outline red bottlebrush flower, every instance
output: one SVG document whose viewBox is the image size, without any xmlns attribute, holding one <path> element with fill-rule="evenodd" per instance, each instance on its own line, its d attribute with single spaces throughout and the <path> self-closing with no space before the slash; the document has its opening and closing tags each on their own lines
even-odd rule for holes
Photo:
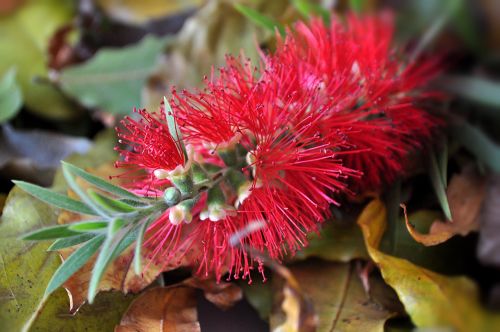
<svg viewBox="0 0 500 332">
<path fill-rule="evenodd" d="M 350 16 L 345 26 L 335 21 L 329 26 L 314 18 L 309 25 L 299 22 L 284 40 L 279 40 L 276 54 L 263 57 L 259 67 L 253 67 L 250 62 L 228 57 L 227 66 L 205 81 L 205 89 L 197 92 L 173 92 L 172 105 L 185 142 L 193 153 L 188 163 L 194 167 L 181 175 L 196 178 L 194 168 L 202 171 L 190 190 L 182 193 L 193 202 L 188 212 L 180 203 L 170 208 L 149 227 L 145 244 L 149 249 L 151 260 L 163 267 L 174 266 L 185 259 L 202 276 L 214 274 L 218 280 L 226 273 L 235 278 L 247 278 L 256 264 L 262 273 L 262 262 L 252 254 L 267 252 L 271 258 L 279 260 L 307 245 L 307 233 L 318 230 L 318 224 L 330 216 L 329 204 L 338 204 L 339 195 L 352 193 L 349 184 L 360 190 L 376 189 L 401 174 L 409 151 L 421 145 L 431 134 L 436 120 L 418 106 L 416 102 L 432 99 L 434 95 L 422 93 L 419 88 L 435 74 L 435 62 L 409 63 L 398 59 L 399 53 L 392 46 L 392 22 L 385 17 L 364 17 Z M 127 119 L 124 124 L 127 131 L 118 133 L 133 149 L 121 151 L 125 161 L 118 165 L 131 168 L 134 173 L 143 169 L 149 176 L 158 170 L 170 170 L 185 163 L 181 150 L 169 135 L 165 121 L 159 116 L 142 114 L 144 119 L 138 122 Z M 255 223 L 264 226 L 240 238 L 238 247 L 231 245 L 231 237 Z M 206 192 L 193 192 L 205 186 Z"/>
<path fill-rule="evenodd" d="M 240 279 L 240 277 L 252 281 L 250 273 L 256 264 L 265 281 L 262 261 L 258 258 L 254 258 L 247 251 L 248 246 L 253 246 L 250 240 L 243 238 L 238 240 L 238 247 L 231 243 L 231 237 L 240 231 L 244 226 L 240 217 L 228 217 L 218 221 L 202 220 L 196 217 L 188 224 L 173 225 L 168 219 L 168 212 L 161 216 L 150 226 L 146 235 L 145 247 L 149 249 L 149 258 L 165 270 L 175 268 L 179 266 L 191 266 L 197 275 L 204 277 L 214 276 L 219 282 L 224 274 L 228 274 L 228 278 Z"/>
<path fill-rule="evenodd" d="M 287 38 L 279 40 L 276 54 L 270 59 L 274 64 L 267 64 L 279 69 L 270 72 L 277 80 L 286 75 L 295 79 L 282 80 L 284 86 L 281 89 L 298 91 L 296 97 L 300 99 L 314 89 L 321 98 L 311 105 L 313 109 L 323 108 L 323 133 L 336 129 L 341 130 L 347 137 L 352 150 L 356 150 L 360 153 L 346 154 L 344 160 L 349 167 L 362 171 L 366 175 L 354 184 L 361 190 L 378 190 L 382 184 L 392 181 L 401 174 L 410 152 L 419 147 L 428 139 L 439 121 L 418 106 L 417 103 L 435 97 L 417 90 L 437 74 L 436 60 L 408 62 L 401 58 L 402 53 L 392 45 L 394 27 L 391 15 L 386 13 L 379 16 L 360 16 L 350 15 L 345 26 L 333 20 L 330 26 L 326 26 L 320 19 L 314 19 L 308 24 L 298 22 L 293 31 L 288 31 Z M 351 120 L 345 122 L 340 119 L 347 118 Z"/>
<path fill-rule="evenodd" d="M 176 114 L 180 126 L 186 139 L 194 144 L 201 142 L 217 147 L 233 143 L 239 138 L 238 134 L 241 130 L 241 118 L 244 114 L 244 107 L 242 107 L 248 96 L 252 94 L 256 80 L 256 68 L 252 68 L 250 61 L 243 63 L 228 55 L 226 61 L 226 67 L 219 69 L 219 77 L 212 72 L 211 79 L 205 78 L 206 89 L 197 93 L 191 93 L 184 90 L 180 96 L 176 90 L 172 90 L 173 98 L 172 107 Z"/>
<path fill-rule="evenodd" d="M 126 172 L 120 175 L 120 177 L 133 181 L 130 185 L 134 188 L 137 193 L 147 196 L 157 193 L 156 188 L 169 183 L 168 180 L 159 179 L 154 173 L 169 171 L 185 163 L 183 152 L 179 143 L 174 140 L 170 134 L 165 116 L 165 112 L 162 107 L 158 113 L 149 113 L 145 110 L 133 110 L 140 115 L 140 119 L 136 120 L 128 116 L 121 122 L 122 127 L 116 127 L 119 143 L 126 147 L 117 146 L 115 149 L 119 152 L 122 160 L 116 162 L 115 166 L 121 168 L 125 168 Z"/>
</svg>

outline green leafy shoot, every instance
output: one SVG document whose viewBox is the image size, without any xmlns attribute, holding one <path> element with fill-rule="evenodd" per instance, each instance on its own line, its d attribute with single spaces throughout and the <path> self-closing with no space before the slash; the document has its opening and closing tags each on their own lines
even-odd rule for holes
<svg viewBox="0 0 500 332">
<path fill-rule="evenodd" d="M 97 204 L 111 212 L 124 213 L 128 213 L 136 211 L 134 207 L 124 202 L 107 197 L 97 192 L 91 188 L 87 189 L 87 193 L 92 200 Z"/>
<path fill-rule="evenodd" d="M 96 211 L 95 211 L 85 204 L 79 201 L 70 198 L 64 195 L 57 193 L 45 188 L 29 183 L 22 181 L 13 181 L 18 187 L 37 198 L 44 202 L 59 208 L 70 211 L 83 214 L 92 215 L 96 215 Z"/>
<path fill-rule="evenodd" d="M 140 197 L 131 192 L 113 184 L 101 178 L 89 173 L 82 169 L 65 161 L 61 161 L 62 165 L 74 174 L 80 177 L 89 183 L 102 190 L 115 195 L 121 198 L 128 199 L 140 202 L 143 202 L 143 198 Z"/>
<path fill-rule="evenodd" d="M 79 248 L 68 257 L 61 266 L 57 269 L 49 283 L 46 290 L 45 295 L 46 296 L 50 295 L 51 293 L 62 285 L 90 259 L 98 250 L 101 245 L 105 239 L 105 235 L 100 235 L 90 240 Z"/>
<path fill-rule="evenodd" d="M 234 6 L 236 10 L 237 10 L 243 15 L 249 19 L 257 25 L 274 32 L 277 28 L 282 37 L 283 37 L 287 34 L 284 26 L 280 23 L 269 17 L 264 15 L 253 9 L 247 6 L 240 4 L 235 4 Z"/>
<path fill-rule="evenodd" d="M 307 0 L 292 0 L 294 6 L 305 18 L 309 18 L 313 15 L 317 15 L 321 16 L 324 22 L 329 25 L 331 20 L 331 16 L 330 12 L 321 6 L 311 2 Z"/>
<path fill-rule="evenodd" d="M 78 233 L 69 229 L 67 225 L 58 225 L 60 226 L 55 226 L 43 228 L 38 230 L 34 231 L 22 236 L 22 240 L 38 240 L 36 241 L 55 239 L 69 237 L 73 236 L 78 235 Z"/>
<path fill-rule="evenodd" d="M 80 234 L 69 237 L 64 238 L 60 238 L 53 242 L 49 248 L 48 247 L 47 251 L 55 251 L 66 248 L 78 245 L 79 244 L 86 242 L 94 237 L 98 234 L 94 233 L 78 233 Z"/>
</svg>

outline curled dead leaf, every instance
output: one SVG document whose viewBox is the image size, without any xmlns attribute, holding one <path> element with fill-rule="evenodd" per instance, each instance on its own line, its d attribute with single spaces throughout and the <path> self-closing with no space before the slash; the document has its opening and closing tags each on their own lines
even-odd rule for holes
<svg viewBox="0 0 500 332">
<path fill-rule="evenodd" d="M 224 282 L 218 283 L 212 279 L 208 279 L 190 278 L 181 283 L 190 287 L 197 288 L 203 290 L 205 298 L 212 303 L 222 310 L 226 310 L 230 308 L 235 304 L 242 299 L 243 295 L 242 289 L 234 283 L 228 282 Z"/>
<path fill-rule="evenodd" d="M 394 316 L 395 312 L 385 306 L 386 299 L 392 297 L 389 302 L 398 302 L 391 289 L 379 278 L 370 278 L 370 282 L 373 288 L 377 290 L 377 297 L 365 292 L 362 281 L 356 273 L 354 263 L 335 263 L 316 260 L 310 260 L 290 267 L 292 273 L 301 286 L 303 292 L 310 299 L 313 306 L 317 323 L 317 331 L 356 331 L 383 332 L 386 320 Z M 291 323 L 299 319 L 296 302 L 289 289 L 285 288 L 283 294 L 284 300 L 281 307 L 287 316 L 286 322 Z M 292 331 L 292 325 L 288 324 L 286 329 L 282 329 L 284 324 L 274 331 Z M 379 301 L 379 297 L 387 298 Z"/>
<path fill-rule="evenodd" d="M 277 266 L 275 270 L 283 279 L 284 283 L 281 287 L 277 301 L 278 305 L 272 311 L 270 318 L 271 331 L 276 332 L 311 332 L 316 330 L 318 319 L 310 299 L 306 297 L 304 292 L 301 288 L 299 283 L 290 270 L 283 266 Z"/>
<path fill-rule="evenodd" d="M 402 205 L 404 212 L 407 229 L 414 239 L 418 242 L 428 246 L 436 245 L 444 242 L 456 235 L 460 235 L 464 236 L 472 231 L 476 231 L 479 226 L 479 218 L 481 210 L 486 194 L 485 179 L 476 174 L 472 169 L 465 169 L 462 173 L 454 176 L 451 180 L 447 190 L 447 196 L 453 220 L 445 222 L 439 220 L 435 220 L 430 229 L 428 234 L 419 233 L 411 224 L 406 212 L 406 206 Z"/>
<path fill-rule="evenodd" d="M 201 331 L 198 316 L 196 305 L 196 291 L 194 288 L 182 286 L 173 286 L 166 288 L 151 288 L 141 294 L 131 305 L 122 318 L 120 324 L 115 328 L 115 332 L 196 332 Z"/>
<path fill-rule="evenodd" d="M 500 315 L 487 312 L 481 308 L 477 286 L 469 279 L 465 277 L 449 277 L 439 274 L 416 265 L 406 260 L 385 254 L 378 249 L 387 224 L 387 211 L 381 200 L 377 199 L 369 203 L 358 218 L 358 223 L 361 227 L 370 257 L 379 268 L 383 278 L 396 292 L 416 327 L 431 328 L 451 328 L 459 332 L 478 331 L 486 331 L 491 332 L 500 330 Z"/>
</svg>

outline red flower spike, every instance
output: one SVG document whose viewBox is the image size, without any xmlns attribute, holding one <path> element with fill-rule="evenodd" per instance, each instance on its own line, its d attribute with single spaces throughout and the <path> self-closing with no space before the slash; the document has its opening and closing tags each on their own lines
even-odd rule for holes
<svg viewBox="0 0 500 332">
<path fill-rule="evenodd" d="M 180 128 L 196 162 L 226 167 L 214 150 L 239 144 L 238 157 L 241 163 L 241 153 L 247 150 L 247 166 L 241 170 L 240 179 L 225 197 L 225 204 L 237 206 L 237 214 L 214 216 L 212 221 L 200 219 L 199 212 L 205 207 L 203 198 L 192 212 L 193 218 L 190 224 L 174 225 L 168 220 L 168 210 L 148 228 L 146 243 L 152 260 L 163 267 L 178 266 L 183 259 L 201 276 L 215 275 L 219 281 L 226 272 L 233 278 L 247 278 L 256 264 L 262 274 L 262 262 L 251 254 L 266 253 L 273 259 L 279 260 L 307 245 L 307 234 L 318 230 L 318 225 L 330 216 L 329 204 L 338 204 L 340 195 L 349 195 L 356 191 L 377 190 L 402 174 L 410 152 L 422 146 L 440 122 L 422 109 L 418 103 L 435 100 L 437 94 L 421 92 L 421 87 L 436 75 L 438 62 L 434 60 L 407 63 L 399 59 L 401 52 L 392 46 L 394 28 L 390 15 L 360 17 L 351 14 L 344 25 L 335 20 L 327 27 L 320 19 L 312 19 L 309 24 L 298 22 L 285 39 L 279 39 L 276 53 L 270 56 L 262 55 L 262 63 L 256 69 L 249 61 L 228 57 L 226 67 L 205 80 L 205 89 L 194 93 L 173 91 L 172 105 Z M 133 147 L 131 151 L 121 151 L 125 159 L 121 165 L 150 174 L 157 169 L 168 169 L 184 163 L 182 153 L 170 136 L 165 122 L 156 116 L 146 117 L 140 123 L 126 119 L 127 134 L 119 136 Z M 244 235 L 236 247 L 230 244 L 231 237 L 257 223 L 264 226 Z M 217 174 L 224 188 L 224 170 Z M 170 153 L 169 165 L 162 153 Z M 148 186 L 148 177 L 139 184 Z"/>
<path fill-rule="evenodd" d="M 264 279 L 262 262 L 257 258 L 253 258 L 246 249 L 250 244 L 247 238 L 239 240 L 239 246 L 232 246 L 230 242 L 232 236 L 238 232 L 243 226 L 241 219 L 237 217 L 224 219 L 217 222 L 213 222 L 208 220 L 202 221 L 197 217 L 189 224 L 174 225 L 168 221 L 168 211 L 155 221 L 148 229 L 144 245 L 148 249 L 150 261 L 156 263 L 164 270 L 172 269 L 184 265 L 192 266 L 195 273 L 201 277 L 205 278 L 213 275 L 219 282 L 224 274 L 228 274 L 228 278 L 247 279 L 251 282 L 251 272 L 256 264 Z"/>
<path fill-rule="evenodd" d="M 166 120 L 163 107 L 158 113 L 149 113 L 145 110 L 133 110 L 141 116 L 139 121 L 127 116 L 121 123 L 123 127 L 117 127 L 116 129 L 120 144 L 125 144 L 125 149 L 117 145 L 116 149 L 120 154 L 122 160 L 116 162 L 115 166 L 121 168 L 125 168 L 126 172 L 117 176 L 134 181 L 130 185 L 135 189 L 137 193 L 147 196 L 157 192 L 154 188 L 170 183 L 166 180 L 159 180 L 154 175 L 155 170 L 169 171 L 185 163 L 184 156 L 180 144 L 171 137 Z"/>
<path fill-rule="evenodd" d="M 365 176 L 354 184 L 358 190 L 377 190 L 385 183 L 392 181 L 402 173 L 410 152 L 422 146 L 429 138 L 440 122 L 417 105 L 418 102 L 435 99 L 435 94 L 424 93 L 418 90 L 437 74 L 439 61 L 435 59 L 406 63 L 399 58 L 401 52 L 392 46 L 394 26 L 392 16 L 387 13 L 377 16 L 363 16 L 349 15 L 345 27 L 333 19 L 330 26 L 326 26 L 321 19 L 314 19 L 308 24 L 298 22 L 293 31 L 291 29 L 284 40 L 279 38 L 276 54 L 268 61 L 268 65 L 278 69 L 272 72 L 271 79 L 281 79 L 283 72 L 288 76 L 295 76 L 295 80 L 281 80 L 283 91 L 298 90 L 297 98 L 302 99 L 314 89 L 320 98 L 311 107 L 316 110 L 320 105 L 323 113 L 322 135 L 336 129 L 346 134 L 349 147 L 359 153 L 347 154 L 343 158 L 347 166 L 364 172 Z M 339 119 L 346 116 L 352 120 L 346 124 Z"/>
<path fill-rule="evenodd" d="M 210 79 L 205 79 L 206 89 L 195 94 L 184 90 L 180 95 L 176 90 L 172 90 L 173 98 L 172 106 L 178 118 L 178 123 L 184 133 L 185 139 L 194 144 L 204 143 L 215 147 L 233 143 L 241 129 L 241 118 L 244 112 L 242 105 L 251 93 L 256 80 L 256 69 L 252 69 L 250 62 L 242 63 L 229 55 L 226 60 L 226 67 L 219 70 L 219 76 L 212 75 Z"/>
</svg>

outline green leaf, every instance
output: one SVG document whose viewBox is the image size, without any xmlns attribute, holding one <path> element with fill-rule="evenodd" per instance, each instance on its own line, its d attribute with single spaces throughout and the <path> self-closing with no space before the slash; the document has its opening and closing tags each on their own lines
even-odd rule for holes
<svg viewBox="0 0 500 332">
<path fill-rule="evenodd" d="M 88 290 L 88 299 L 89 303 L 92 303 L 98 291 L 98 286 L 109 264 L 134 242 L 137 234 L 132 234 L 132 227 L 123 228 L 112 234 L 108 234 L 95 263 L 93 268 Z M 109 227 L 110 229 L 114 227 L 112 222 Z"/>
<path fill-rule="evenodd" d="M 67 229 L 77 232 L 87 232 L 98 231 L 102 230 L 108 226 L 108 221 L 103 221 L 93 220 L 91 221 L 87 221 L 69 224 Z"/>
<path fill-rule="evenodd" d="M 15 69 L 11 68 L 4 75 L 0 80 L 0 123 L 4 122 L 14 117 L 20 109 L 22 105 L 22 93 L 15 80 L 16 73 Z"/>
<path fill-rule="evenodd" d="M 319 236 L 315 234 L 309 234 L 309 245 L 305 248 L 297 253 L 296 258 L 301 259 L 312 257 L 320 258 L 325 260 L 345 262 L 355 259 L 366 259 L 368 256 L 364 244 L 362 235 L 358 226 L 354 222 L 344 221 L 343 219 L 341 224 L 338 220 L 327 220 L 324 224 Z"/>
<path fill-rule="evenodd" d="M 285 27 L 280 23 L 267 16 L 266 16 L 251 8 L 244 5 L 238 3 L 234 5 L 235 9 L 239 11 L 243 15 L 249 19 L 256 24 L 262 27 L 274 32 L 276 27 L 282 36 L 286 35 Z"/>
<path fill-rule="evenodd" d="M 82 169 L 76 166 L 64 161 L 60 162 L 69 170 L 76 175 L 80 177 L 96 187 L 105 191 L 109 193 L 114 194 L 121 198 L 125 198 L 138 201 L 142 201 L 142 198 L 129 191 L 115 185 L 101 178 L 89 173 Z"/>
<path fill-rule="evenodd" d="M 0 313 L 1 331 L 24 331 L 29 329 L 32 320 L 36 318 L 37 309 L 46 301 L 43 297 L 46 285 L 54 272 L 60 264 L 60 257 L 55 253 L 46 252 L 49 242 L 34 242 L 29 244 L 19 239 L 20 236 L 34 229 L 55 225 L 57 221 L 57 214 L 53 207 L 35 198 L 23 191 L 18 187 L 14 187 L 9 194 L 0 221 L 0 295 Z"/>
<path fill-rule="evenodd" d="M 22 181 L 13 181 L 18 187 L 42 201 L 59 208 L 70 211 L 85 214 L 91 215 L 95 215 L 95 212 L 85 204 L 79 201 L 74 200 L 68 197 L 39 186 Z"/>
<path fill-rule="evenodd" d="M 109 213 L 103 209 L 100 205 L 97 204 L 91 199 L 88 196 L 83 190 L 76 182 L 74 177 L 68 168 L 64 163 L 62 166 L 62 171 L 67 183 L 72 190 L 79 196 L 81 200 L 91 208 L 95 212 L 93 213 L 106 218 L 110 217 Z"/>
<path fill-rule="evenodd" d="M 33 0 L 20 2 L 19 8 L 10 15 L 0 15 L 0 73 L 4 73 L 14 66 L 17 71 L 16 79 L 22 94 L 26 109 L 48 118 L 55 119 L 67 119 L 75 116 L 77 112 L 74 106 L 53 86 L 49 84 L 42 84 L 34 80 L 35 77 L 44 77 L 48 76 L 47 59 L 47 53 L 49 41 L 57 29 L 65 24 L 70 23 L 74 15 L 75 4 L 71 2 L 62 2 L 58 0 Z"/>
<path fill-rule="evenodd" d="M 48 285 L 45 294 L 46 296 L 50 294 L 55 290 L 62 285 L 76 272 L 84 265 L 88 262 L 90 258 L 94 255 L 105 240 L 105 235 L 102 235 L 95 237 L 87 242 L 71 254 L 64 262 L 56 271 L 53 276 Z"/>
<path fill-rule="evenodd" d="M 87 191 L 87 193 L 92 200 L 97 204 L 110 211 L 111 212 L 124 213 L 128 213 L 136 211 L 134 207 L 127 204 L 121 201 L 110 198 L 103 195 L 90 188 Z"/>
<path fill-rule="evenodd" d="M 147 229 L 151 222 L 155 220 L 157 216 L 156 215 L 152 215 L 152 216 L 146 219 L 139 228 L 139 230 L 136 241 L 134 252 L 134 272 L 138 275 L 140 275 L 142 268 L 142 248 L 144 237 L 145 234 Z"/>
<path fill-rule="evenodd" d="M 58 239 L 52 243 L 52 245 L 46 250 L 51 251 L 55 251 L 77 245 L 87 241 L 95 237 L 97 235 L 94 233 L 86 233 L 77 235 L 71 237 Z"/>
<path fill-rule="evenodd" d="M 139 202 L 134 200 L 126 199 L 120 199 L 119 201 L 128 205 L 132 207 L 139 208 L 143 208 L 148 206 L 148 204 L 144 202 Z"/>
<path fill-rule="evenodd" d="M 449 0 L 451 1 L 442 2 L 444 6 L 439 12 L 438 10 L 439 15 L 433 20 L 430 23 L 420 38 L 411 55 L 410 54 L 410 59 L 413 61 L 419 58 L 423 51 L 428 48 L 429 45 L 433 43 L 437 38 L 443 29 L 445 27 L 461 5 L 463 1 L 461 0 Z"/>
<path fill-rule="evenodd" d="M 131 303 L 138 296 L 134 295 L 125 295 L 117 291 L 105 292 L 99 293 L 93 305 L 85 304 L 80 308 L 76 314 L 72 314 L 68 310 L 70 303 L 67 291 L 60 288 L 50 295 L 50 296 L 37 311 L 33 313 L 34 318 L 30 326 L 29 331 L 81 331 L 91 332 L 113 331 L 120 322 L 123 315 Z"/>
<path fill-rule="evenodd" d="M 98 107 L 105 111 L 117 114 L 126 114 L 130 112 L 132 106 L 141 104 L 141 91 L 147 77 L 152 73 L 156 66 L 156 59 L 162 52 L 164 48 L 171 39 L 148 36 L 137 44 L 119 49 L 101 49 L 90 61 L 63 70 L 60 79 L 61 87 L 64 91 L 84 105 L 91 108 Z"/>
<path fill-rule="evenodd" d="M 431 149 L 429 155 L 429 174 L 435 192 L 444 214 L 447 220 L 452 220 L 451 210 L 450 209 L 446 192 L 446 184 L 447 180 L 443 178 L 443 173 L 442 169 L 439 164 L 434 149 Z"/>
<path fill-rule="evenodd" d="M 349 0 L 349 5 L 350 7 L 354 12 L 361 13 L 365 11 L 367 7 L 367 0 Z"/>
<path fill-rule="evenodd" d="M 164 104 L 167 123 L 170 135 L 171 135 L 173 139 L 180 147 L 183 152 L 186 159 L 188 158 L 187 152 L 183 141 L 182 134 L 178 126 L 176 121 L 174 112 L 171 107 L 166 97 L 163 97 Z"/>
<path fill-rule="evenodd" d="M 493 109 L 483 109 L 477 111 L 479 112 L 486 112 L 491 115 L 496 117 L 500 117 L 500 83 L 493 81 L 477 77 L 459 76 L 449 76 L 439 81 L 441 88 L 469 101 L 483 105 Z"/>
<path fill-rule="evenodd" d="M 68 229 L 68 225 L 60 225 L 39 229 L 22 236 L 22 240 L 43 240 L 63 238 L 78 235 L 78 233 Z"/>
<path fill-rule="evenodd" d="M 483 163 L 496 173 L 500 172 L 500 147 L 493 141 L 481 130 L 467 123 L 451 127 L 451 132 L 455 139 L 473 154 L 474 154 L 479 161 Z"/>
<path fill-rule="evenodd" d="M 257 312 L 262 320 L 268 321 L 273 305 L 273 291 L 272 287 L 271 282 L 261 283 L 254 283 L 250 285 L 246 282 L 241 282 L 237 284 L 242 288 L 245 298 L 248 302 Z"/>
<path fill-rule="evenodd" d="M 323 19 L 324 22 L 329 25 L 331 19 L 331 15 L 329 11 L 319 5 L 313 3 L 308 0 L 292 0 L 293 4 L 297 9 L 305 18 L 309 18 L 312 15 L 317 14 L 315 15 L 320 15 Z"/>
<path fill-rule="evenodd" d="M 106 164 L 111 165 L 117 159 L 118 155 L 114 149 L 116 142 L 116 132 L 112 129 L 107 129 L 97 134 L 94 140 L 94 144 L 86 154 L 74 154 L 65 159 L 66 162 L 83 169 L 97 169 Z M 54 176 L 53 189 L 59 192 L 66 192 L 68 188 L 60 167 Z"/>
</svg>

